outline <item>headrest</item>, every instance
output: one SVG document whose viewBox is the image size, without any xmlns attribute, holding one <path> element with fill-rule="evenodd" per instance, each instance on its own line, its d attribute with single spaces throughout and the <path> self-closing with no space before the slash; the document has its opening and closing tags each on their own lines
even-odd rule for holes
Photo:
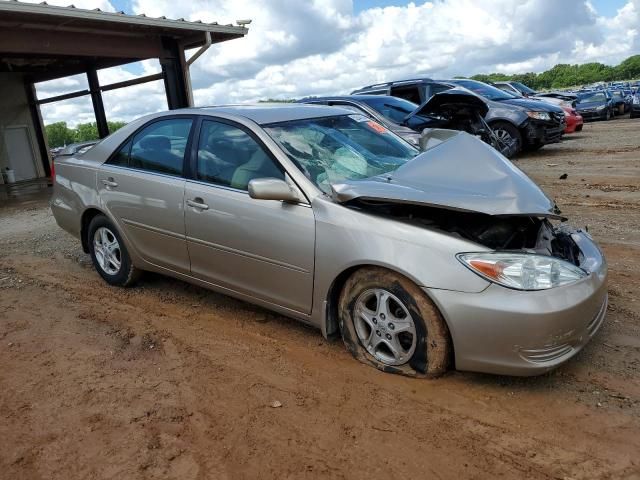
<svg viewBox="0 0 640 480">
<path fill-rule="evenodd" d="M 144 137 L 140 142 L 140 146 L 144 149 L 151 150 L 171 150 L 171 143 L 168 137 L 165 136 L 155 135 Z"/>
</svg>

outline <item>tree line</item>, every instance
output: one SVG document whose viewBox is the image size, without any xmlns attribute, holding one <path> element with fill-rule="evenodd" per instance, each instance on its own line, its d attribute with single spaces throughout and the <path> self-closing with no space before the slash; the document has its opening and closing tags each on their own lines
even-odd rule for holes
<svg viewBox="0 0 640 480">
<path fill-rule="evenodd" d="M 611 66 L 596 62 L 581 64 L 558 64 L 549 70 L 539 73 L 532 72 L 520 74 L 509 75 L 501 73 L 477 74 L 470 78 L 484 82 L 507 81 L 518 81 L 535 90 L 546 90 L 556 88 L 562 88 L 578 86 L 601 82 L 631 80 L 640 78 L 640 55 L 635 55 L 626 59 L 616 66 Z"/>
<path fill-rule="evenodd" d="M 75 143 L 99 139 L 98 131 L 96 123 L 80 123 L 74 128 L 69 128 L 66 122 L 62 121 L 49 124 L 45 126 L 46 134 L 49 146 L 49 148 L 56 148 Z M 112 133 L 123 127 L 127 123 L 120 121 L 108 121 L 109 132 Z"/>
</svg>

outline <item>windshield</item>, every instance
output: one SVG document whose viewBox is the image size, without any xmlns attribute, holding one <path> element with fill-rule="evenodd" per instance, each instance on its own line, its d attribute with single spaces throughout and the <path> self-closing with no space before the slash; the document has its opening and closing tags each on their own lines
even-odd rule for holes
<svg viewBox="0 0 640 480">
<path fill-rule="evenodd" d="M 410 101 L 395 97 L 384 96 L 380 97 L 370 97 L 358 99 L 371 107 L 384 116 L 397 123 L 401 124 L 409 114 L 418 108 L 418 105 Z"/>
<path fill-rule="evenodd" d="M 346 116 L 337 116 L 300 120 L 268 125 L 264 129 L 280 146 L 289 157 L 303 172 L 311 180 L 325 193 L 331 193 L 330 185 L 339 181 L 368 178 L 393 171 L 416 156 L 420 152 L 376 122 L 362 115 L 355 114 Z"/>
<path fill-rule="evenodd" d="M 589 94 L 584 94 L 579 97 L 579 99 L 578 103 L 604 102 L 606 101 L 606 97 L 604 93 L 591 93 Z"/>
<path fill-rule="evenodd" d="M 455 80 L 451 82 L 460 85 L 485 98 L 490 100 L 497 101 L 518 98 L 520 98 L 515 95 L 508 93 L 490 85 L 478 81 L 470 80 Z"/>
<path fill-rule="evenodd" d="M 513 82 L 513 85 L 521 92 L 529 94 L 535 94 L 536 92 L 530 88 L 523 84 L 519 82 Z"/>
</svg>

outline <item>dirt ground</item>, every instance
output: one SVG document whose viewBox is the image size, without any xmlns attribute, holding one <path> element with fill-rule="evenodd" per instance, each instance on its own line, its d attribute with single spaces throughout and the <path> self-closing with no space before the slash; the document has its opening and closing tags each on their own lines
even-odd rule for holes
<svg viewBox="0 0 640 480">
<path fill-rule="evenodd" d="M 175 479 L 314 478 L 358 479 L 393 478 L 640 479 L 640 120 L 619 119 L 586 125 L 583 132 L 521 158 L 516 162 L 550 194 L 575 225 L 587 226 L 606 252 L 610 270 L 610 308 L 603 329 L 578 356 L 549 375 L 524 379 L 455 372 L 436 380 L 418 380 L 385 374 L 357 363 L 338 342 L 326 343 L 319 332 L 253 306 L 161 276 L 147 274 L 135 289 L 110 288 L 95 272 L 77 241 L 56 227 L 43 195 L 0 207 L 0 479 L 171 478 Z"/>
</svg>

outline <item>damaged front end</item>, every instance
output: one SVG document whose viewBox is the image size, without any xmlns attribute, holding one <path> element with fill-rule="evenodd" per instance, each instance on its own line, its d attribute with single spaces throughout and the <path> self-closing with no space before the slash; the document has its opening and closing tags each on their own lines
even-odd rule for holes
<svg viewBox="0 0 640 480">
<path fill-rule="evenodd" d="M 552 220 L 565 221 L 554 202 L 545 195 L 536 184 L 514 165 L 478 139 L 463 132 L 448 132 L 425 151 L 393 172 L 368 179 L 352 180 L 331 186 L 334 200 L 347 206 L 453 234 L 495 251 L 516 251 L 559 258 L 577 266 L 581 264 L 580 251 L 573 237 L 574 231 L 564 226 L 554 226 Z"/>
<path fill-rule="evenodd" d="M 485 117 L 489 110 L 488 106 L 482 98 L 473 93 L 461 88 L 453 88 L 434 95 L 405 118 L 405 124 L 409 125 L 412 117 L 421 116 L 434 119 L 434 123 L 422 131 L 422 137 L 420 141 L 421 150 L 425 150 L 430 138 L 436 129 L 450 129 L 466 132 L 479 138 L 486 143 L 492 146 L 506 157 L 511 159 L 517 152 L 519 147 L 515 139 L 507 140 L 500 138 L 486 122 Z"/>
<path fill-rule="evenodd" d="M 555 226 L 548 218 L 532 216 L 496 216 L 475 212 L 465 212 L 439 207 L 357 198 L 344 203 L 345 205 L 372 213 L 393 218 L 397 220 L 450 233 L 496 251 L 516 251 L 555 257 L 577 266 L 581 265 L 580 250 L 571 235 L 578 231 L 564 225 Z"/>
</svg>

